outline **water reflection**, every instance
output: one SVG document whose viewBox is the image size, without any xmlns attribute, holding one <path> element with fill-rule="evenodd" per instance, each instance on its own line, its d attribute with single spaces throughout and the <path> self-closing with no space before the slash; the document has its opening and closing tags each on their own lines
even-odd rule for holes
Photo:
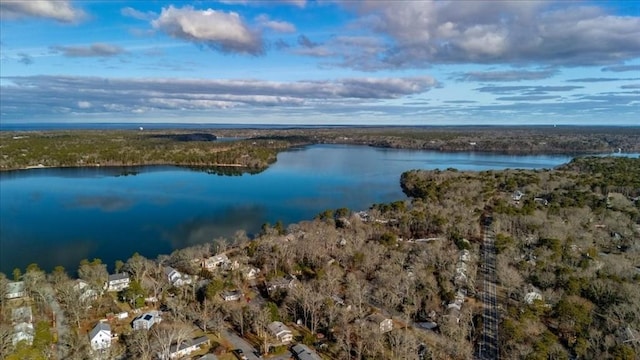
<svg viewBox="0 0 640 360">
<path fill-rule="evenodd" d="M 203 168 L 191 169 L 172 166 L 60 169 L 41 169 L 0 173 L 0 271 L 8 273 L 15 267 L 24 268 L 34 261 L 49 271 L 58 264 L 76 270 L 80 259 L 98 257 L 111 266 L 117 258 L 124 260 L 136 252 L 151 258 L 174 249 L 210 241 L 221 236 L 230 237 L 239 229 L 255 234 L 265 222 L 274 223 L 279 220 L 287 224 L 311 218 L 324 210 L 340 208 L 365 209 L 374 203 L 388 202 L 404 198 L 399 185 L 400 173 L 413 169 L 457 168 L 461 170 L 480 170 L 510 168 L 551 168 L 570 160 L 568 156 L 521 156 L 469 153 L 449 153 L 375 148 L 362 146 L 318 145 L 279 154 L 278 162 L 259 174 L 238 173 L 237 168 Z"/>
</svg>

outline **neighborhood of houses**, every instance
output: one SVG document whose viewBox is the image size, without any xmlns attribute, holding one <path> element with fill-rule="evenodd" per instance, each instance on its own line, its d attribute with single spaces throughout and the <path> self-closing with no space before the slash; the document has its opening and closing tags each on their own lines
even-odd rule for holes
<svg viewBox="0 0 640 360">
<path fill-rule="evenodd" d="M 135 308 L 108 316 L 95 322 L 85 334 L 91 350 L 91 358 L 97 359 L 110 358 L 104 356 L 118 339 L 120 334 L 116 333 L 115 328 L 121 333 L 130 331 L 149 331 L 163 321 L 163 312 L 157 308 L 157 297 L 145 297 L 146 312 Z M 14 306 L 11 312 L 11 322 L 13 327 L 12 344 L 15 346 L 22 342 L 30 346 L 34 340 L 34 318 L 29 293 L 24 281 L 7 282 L 3 300 Z M 81 279 L 74 279 L 72 288 L 82 304 L 86 304 L 86 311 L 90 310 L 92 301 L 109 294 L 117 294 L 128 289 L 133 281 L 130 273 L 123 271 L 106 276 L 103 287 L 98 288 Z M 304 344 L 294 344 L 294 331 L 282 322 L 275 321 L 268 324 L 272 345 L 294 345 L 286 352 L 296 359 L 323 359 L 312 349 Z M 254 284 L 261 272 L 258 268 L 250 266 L 240 267 L 237 261 L 230 260 L 226 254 L 218 254 L 201 260 L 197 259 L 193 261 L 209 272 L 238 270 L 243 280 Z M 164 352 L 158 352 L 154 358 L 161 360 L 188 359 L 193 354 L 209 347 L 211 339 L 204 334 L 169 344 Z M 167 284 L 176 288 L 186 287 L 197 282 L 206 284 L 206 280 L 200 279 L 198 275 L 186 274 L 170 266 L 163 266 L 162 273 Z M 278 278 L 273 278 L 263 283 L 267 294 L 279 289 L 292 289 L 298 281 L 293 274 Z M 220 299 L 225 302 L 247 301 L 241 289 L 226 289 L 220 292 Z M 214 353 L 207 353 L 192 359 L 218 359 Z M 123 329 L 121 325 L 128 322 L 129 326 Z M 240 349 L 232 353 L 243 353 Z M 247 342 L 247 347 L 254 347 Z"/>
</svg>

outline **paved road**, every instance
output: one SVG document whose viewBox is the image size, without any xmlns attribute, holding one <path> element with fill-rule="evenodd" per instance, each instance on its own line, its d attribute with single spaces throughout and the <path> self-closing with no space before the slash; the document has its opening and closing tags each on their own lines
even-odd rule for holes
<svg viewBox="0 0 640 360">
<path fill-rule="evenodd" d="M 478 345 L 478 359 L 483 360 L 499 360 L 498 333 L 499 314 L 498 310 L 496 292 L 496 282 L 497 280 L 495 267 L 496 265 L 496 257 L 494 235 L 491 231 L 488 224 L 484 229 L 484 240 L 482 248 L 482 258 L 483 262 L 481 267 L 482 281 L 483 288 L 481 294 L 481 299 L 484 305 L 482 335 Z"/>
<path fill-rule="evenodd" d="M 58 359 L 65 359 L 67 354 L 66 346 L 60 342 L 69 334 L 69 330 L 68 323 L 64 314 L 64 313 L 55 297 L 55 293 L 50 283 L 46 283 L 43 288 L 45 295 L 46 300 L 54 315 L 56 320 L 56 327 L 57 337 L 58 341 L 56 345 L 57 349 L 57 353 Z"/>
<path fill-rule="evenodd" d="M 261 359 L 254 354 L 255 348 L 250 345 L 246 340 L 242 338 L 234 332 L 227 329 L 224 329 L 222 332 L 223 337 L 227 339 L 232 345 L 236 349 L 242 349 L 244 354 L 246 355 L 248 360 L 257 360 Z M 288 360 L 293 358 L 293 354 L 288 350 L 284 353 L 276 356 L 270 355 L 264 356 L 264 359 L 275 360 Z"/>
<path fill-rule="evenodd" d="M 223 337 L 229 341 L 233 345 L 234 349 L 242 349 L 247 359 L 252 360 L 259 360 L 259 358 L 254 355 L 255 348 L 254 348 L 245 340 L 239 336 L 235 333 L 224 328 L 222 332 Z"/>
</svg>

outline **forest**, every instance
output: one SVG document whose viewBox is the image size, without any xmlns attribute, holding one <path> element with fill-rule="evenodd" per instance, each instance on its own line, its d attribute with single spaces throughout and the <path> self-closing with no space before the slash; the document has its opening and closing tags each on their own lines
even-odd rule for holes
<svg viewBox="0 0 640 360">
<path fill-rule="evenodd" d="M 489 152 L 511 154 L 603 154 L 619 152 L 630 153 L 640 153 L 640 127 L 485 127 L 461 126 L 457 127 L 346 127 L 267 129 L 224 129 L 191 131 L 179 130 L 77 130 L 55 131 L 0 131 L 0 171 L 42 167 L 130 166 L 135 165 L 171 165 L 237 168 L 230 173 L 254 172 L 264 170 L 277 159 L 277 153 L 294 147 L 316 144 L 346 144 L 382 147 L 442 151 Z"/>
<path fill-rule="evenodd" d="M 114 264 L 115 271 L 131 279 L 126 289 L 105 291 L 110 272 L 99 259 L 81 261 L 77 270 L 58 268 L 47 274 L 35 264 L 0 277 L 0 351 L 8 359 L 84 359 L 91 356 L 107 359 L 150 359 L 170 356 L 171 345 L 206 336 L 208 344 L 189 356 L 212 353 L 221 359 L 233 359 L 236 345 L 229 341 L 229 331 L 238 335 L 265 359 L 289 354 L 293 343 L 304 344 L 324 359 L 473 359 L 482 330 L 481 287 L 478 278 L 482 264 L 480 250 L 487 225 L 495 236 L 501 359 L 636 359 L 640 352 L 640 159 L 632 157 L 579 157 L 558 169 L 464 172 L 453 169 L 405 172 L 399 181 L 408 199 L 373 206 L 366 212 L 354 212 L 346 208 L 325 210 L 313 219 L 295 224 L 264 224 L 261 233 L 252 240 L 240 229 L 232 239 L 218 239 L 150 260 L 138 254 Z M 14 342 L 13 311 L 26 306 L 33 310 L 32 340 Z M 102 319 L 118 337 L 107 349 L 93 350 L 87 333 Z M 147 330 L 134 330 L 131 323 L 139 313 L 160 310 L 163 321 Z M 292 340 L 284 342 L 269 327 L 276 320 L 291 330 Z M 27 294 L 19 299 L 6 299 L 10 285 L 22 281 Z M 96 296 L 84 296 L 91 289 Z"/>
</svg>

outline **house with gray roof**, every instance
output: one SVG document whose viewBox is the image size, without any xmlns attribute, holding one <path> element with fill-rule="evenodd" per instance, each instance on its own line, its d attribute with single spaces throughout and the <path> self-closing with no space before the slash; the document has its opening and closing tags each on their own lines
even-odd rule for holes
<svg viewBox="0 0 640 360">
<path fill-rule="evenodd" d="M 296 344 L 291 348 L 291 352 L 297 360 L 322 360 L 320 356 L 314 351 L 310 349 L 307 345 L 303 344 Z"/>
<path fill-rule="evenodd" d="M 149 330 L 154 324 L 161 323 L 162 319 L 159 311 L 151 311 L 143 314 L 135 318 L 132 322 L 132 326 L 134 330 Z"/>
<path fill-rule="evenodd" d="M 110 292 L 114 292 L 121 291 L 129 287 L 130 281 L 130 276 L 126 273 L 123 272 L 121 273 L 112 274 L 108 276 L 108 280 L 106 286 L 106 290 Z"/>
<path fill-rule="evenodd" d="M 93 350 L 100 350 L 109 348 L 111 345 L 111 341 L 112 337 L 111 328 L 109 324 L 105 322 L 98 322 L 94 328 L 88 333 L 90 343 Z"/>
<path fill-rule="evenodd" d="M 24 281 L 14 281 L 16 282 L 11 282 L 7 283 L 7 285 L 5 297 L 7 299 L 18 299 L 26 296 L 26 292 L 25 285 Z"/>
</svg>

